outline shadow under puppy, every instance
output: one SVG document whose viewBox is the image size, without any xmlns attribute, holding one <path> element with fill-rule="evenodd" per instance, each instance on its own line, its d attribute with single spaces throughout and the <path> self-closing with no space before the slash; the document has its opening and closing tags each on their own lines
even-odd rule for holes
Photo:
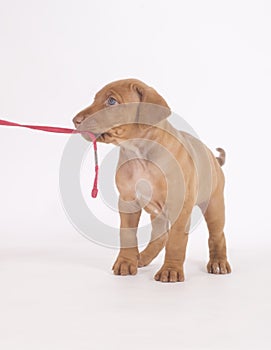
<svg viewBox="0 0 271 350">
<path fill-rule="evenodd" d="M 227 260 L 224 230 L 225 219 L 224 196 L 224 176 L 221 168 L 225 160 L 225 152 L 219 148 L 220 156 L 216 158 L 208 148 L 199 140 L 189 134 L 175 129 L 166 118 L 172 113 L 165 100 L 152 88 L 137 79 L 125 79 L 108 84 L 96 94 L 93 104 L 76 115 L 73 120 L 75 127 L 79 130 L 89 130 L 97 135 L 97 142 L 112 143 L 120 147 L 120 154 L 116 174 L 116 184 L 119 191 L 120 237 L 121 248 L 113 268 L 115 275 L 136 275 L 138 267 L 147 266 L 165 246 L 165 259 L 161 268 L 155 275 L 156 281 L 169 282 L 184 281 L 183 266 L 184 262 L 192 209 L 196 205 L 200 207 L 207 223 L 209 234 L 209 251 L 210 259 L 207 267 L 208 273 L 221 274 L 231 273 L 231 269 Z M 151 240 L 145 249 L 139 253 L 136 236 L 142 208 L 150 215 L 152 226 Z"/>
</svg>

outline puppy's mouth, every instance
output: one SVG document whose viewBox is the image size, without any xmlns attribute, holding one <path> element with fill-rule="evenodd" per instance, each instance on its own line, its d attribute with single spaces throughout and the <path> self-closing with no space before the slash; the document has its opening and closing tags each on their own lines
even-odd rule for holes
<svg viewBox="0 0 271 350">
<path fill-rule="evenodd" d="M 97 134 L 96 136 L 96 140 L 99 141 L 104 141 L 105 137 L 106 137 L 106 133 L 100 133 L 102 134 Z"/>
<path fill-rule="evenodd" d="M 98 135 L 97 136 L 96 140 L 99 142 L 110 143 L 111 141 L 111 134 L 107 132 L 103 133 L 102 133 Z"/>
<path fill-rule="evenodd" d="M 100 129 L 95 126 L 89 125 L 83 122 L 79 125 L 75 126 L 78 131 L 81 132 L 82 136 L 88 141 L 92 141 L 92 140 L 88 134 L 88 130 L 93 134 L 96 139 L 97 142 L 110 143 L 111 141 L 112 134 L 106 130 L 105 132 L 101 131 L 97 131 Z"/>
<path fill-rule="evenodd" d="M 90 132 L 95 137 L 97 141 L 102 141 L 105 137 L 107 133 L 103 133 L 95 131 L 90 130 L 92 129 L 87 128 L 83 127 L 85 126 L 81 124 L 81 125 L 75 127 L 81 134 L 86 140 L 89 140 L 89 137 L 88 132 Z M 87 130 L 89 129 L 89 131 Z"/>
</svg>

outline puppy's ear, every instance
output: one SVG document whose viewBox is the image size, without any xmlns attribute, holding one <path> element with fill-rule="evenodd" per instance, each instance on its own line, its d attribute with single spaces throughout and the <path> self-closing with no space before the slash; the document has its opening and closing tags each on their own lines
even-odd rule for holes
<svg viewBox="0 0 271 350">
<path fill-rule="evenodd" d="M 169 109 L 169 106 L 161 95 L 159 95 L 157 91 L 151 87 L 148 86 L 144 84 L 135 84 L 134 87 L 139 96 L 141 102 L 148 103 L 156 104 L 167 108 Z"/>
<path fill-rule="evenodd" d="M 133 87 L 139 97 L 140 101 L 138 110 L 137 123 L 144 123 L 152 125 L 156 124 L 162 120 L 167 118 L 171 113 L 170 109 L 164 98 L 159 94 L 158 94 L 156 90 L 151 87 L 147 86 L 146 84 L 136 83 Z"/>
</svg>

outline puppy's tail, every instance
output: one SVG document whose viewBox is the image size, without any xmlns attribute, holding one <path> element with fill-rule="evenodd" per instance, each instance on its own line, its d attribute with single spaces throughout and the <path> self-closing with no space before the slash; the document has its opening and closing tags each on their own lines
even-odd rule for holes
<svg viewBox="0 0 271 350">
<path fill-rule="evenodd" d="M 219 157 L 216 157 L 217 160 L 221 167 L 222 166 L 226 163 L 225 162 L 226 154 L 224 150 L 221 148 L 216 148 L 216 149 L 219 153 Z"/>
</svg>

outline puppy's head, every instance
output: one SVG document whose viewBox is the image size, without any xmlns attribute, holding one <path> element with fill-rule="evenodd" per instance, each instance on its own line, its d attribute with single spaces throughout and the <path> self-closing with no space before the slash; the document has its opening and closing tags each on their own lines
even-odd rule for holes
<svg viewBox="0 0 271 350">
<path fill-rule="evenodd" d="M 74 124 L 77 129 L 81 131 L 90 131 L 98 136 L 97 140 L 101 142 L 112 143 L 118 143 L 123 140 L 126 140 L 132 137 L 136 137 L 137 132 L 142 125 L 155 125 L 170 115 L 170 110 L 165 100 L 152 88 L 140 81 L 135 79 L 126 79 L 113 82 L 107 85 L 97 93 L 92 104 L 77 114 L 73 119 Z M 83 136 L 88 139 L 88 136 Z"/>
</svg>

